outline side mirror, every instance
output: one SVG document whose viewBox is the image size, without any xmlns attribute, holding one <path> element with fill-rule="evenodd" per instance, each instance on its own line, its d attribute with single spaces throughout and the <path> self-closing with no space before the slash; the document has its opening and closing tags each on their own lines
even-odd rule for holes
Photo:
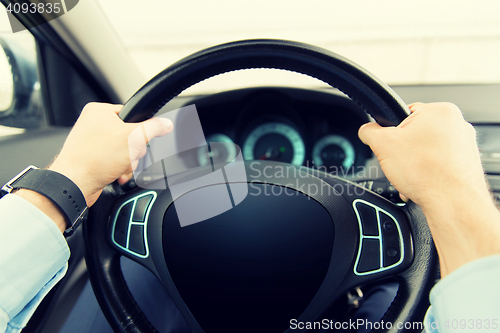
<svg viewBox="0 0 500 333">
<path fill-rule="evenodd" d="M 15 127 L 28 128 L 39 127 L 43 115 L 41 102 L 40 87 L 38 80 L 36 58 L 34 53 L 26 51 L 13 41 L 0 38 L 0 125 Z"/>
</svg>

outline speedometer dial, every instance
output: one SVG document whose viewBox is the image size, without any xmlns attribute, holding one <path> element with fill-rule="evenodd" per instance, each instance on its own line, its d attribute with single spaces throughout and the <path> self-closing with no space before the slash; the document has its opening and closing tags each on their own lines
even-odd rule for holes
<svg viewBox="0 0 500 333">
<path fill-rule="evenodd" d="M 237 150 L 235 145 L 231 139 L 226 135 L 218 133 L 209 136 L 206 140 L 208 144 L 209 150 L 207 155 L 206 147 L 198 149 L 197 158 L 198 164 L 201 166 L 209 165 L 211 159 L 213 164 L 224 163 L 229 162 L 235 159 L 237 154 Z M 225 143 L 223 144 L 210 144 L 212 143 Z"/>
<path fill-rule="evenodd" d="M 319 140 L 314 146 L 312 154 L 314 163 L 316 166 L 335 167 L 342 167 L 347 170 L 353 166 L 356 156 L 354 147 L 348 139 L 339 135 L 328 135 Z"/>
<path fill-rule="evenodd" d="M 286 124 L 275 122 L 263 124 L 254 129 L 248 136 L 245 141 L 243 147 L 243 155 L 246 160 L 270 160 L 284 162 L 299 166 L 303 164 L 305 157 L 305 147 L 304 142 L 297 130 Z"/>
</svg>

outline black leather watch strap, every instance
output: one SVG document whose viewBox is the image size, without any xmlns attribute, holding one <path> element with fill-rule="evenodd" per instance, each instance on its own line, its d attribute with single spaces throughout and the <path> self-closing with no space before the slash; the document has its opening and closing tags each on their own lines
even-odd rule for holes
<svg viewBox="0 0 500 333">
<path fill-rule="evenodd" d="M 2 188 L 4 191 L 9 192 L 16 189 L 28 189 L 34 191 L 43 195 L 49 199 L 60 208 L 67 218 L 68 227 L 64 233 L 66 237 L 71 235 L 85 217 L 87 211 L 87 207 L 85 198 L 78 186 L 65 176 L 57 172 L 43 169 L 39 169 L 33 166 L 30 166 L 14 178 Z"/>
</svg>

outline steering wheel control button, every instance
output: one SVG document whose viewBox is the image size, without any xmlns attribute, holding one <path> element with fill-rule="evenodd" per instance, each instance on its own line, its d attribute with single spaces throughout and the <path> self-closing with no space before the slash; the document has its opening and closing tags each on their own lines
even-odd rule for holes
<svg viewBox="0 0 500 333">
<path fill-rule="evenodd" d="M 400 241 L 400 235 L 397 228 L 396 223 L 392 218 L 383 212 L 379 212 L 380 219 L 382 226 L 382 232 L 384 259 L 383 266 L 388 267 L 397 263 L 400 259 L 400 254 L 399 256 L 401 246 Z"/>
<path fill-rule="evenodd" d="M 129 241 L 129 250 L 133 252 L 141 255 L 145 255 L 146 253 L 144 238 L 144 226 L 135 224 L 131 226 Z"/>
<path fill-rule="evenodd" d="M 380 267 L 380 244 L 378 239 L 365 238 L 362 242 L 361 253 L 358 260 L 357 269 L 358 272 L 363 273 L 378 270 Z"/>
<path fill-rule="evenodd" d="M 385 191 L 386 187 L 386 183 L 382 181 L 378 180 L 375 180 L 372 186 L 372 191 L 380 195 L 383 195 Z"/>
<path fill-rule="evenodd" d="M 112 229 L 112 243 L 121 250 L 127 253 L 138 257 L 145 258 L 149 256 L 149 252 L 147 240 L 147 228 L 148 218 L 153 204 L 157 197 L 156 192 L 150 191 L 138 195 L 126 201 L 118 208 L 113 220 Z"/>
<path fill-rule="evenodd" d="M 373 185 L 374 181 L 360 181 L 356 182 L 358 185 L 364 187 L 369 190 L 372 190 Z"/>
<path fill-rule="evenodd" d="M 360 230 L 360 244 L 354 270 L 355 275 L 364 275 L 376 273 L 393 268 L 402 263 L 404 256 L 404 251 L 402 233 L 398 222 L 390 213 L 374 204 L 361 199 L 356 199 L 352 204 L 357 217 Z"/>
<path fill-rule="evenodd" d="M 386 221 L 384 222 L 383 223 L 383 231 L 389 233 L 390 233 L 395 230 L 396 226 L 395 225 L 392 221 Z"/>
<path fill-rule="evenodd" d="M 397 250 L 393 248 L 389 248 L 385 253 L 389 258 L 395 258 L 398 254 L 398 250 Z M 384 264 L 386 264 L 385 260 L 384 259 Z"/>
<path fill-rule="evenodd" d="M 356 212 L 358 217 L 361 221 L 361 234 L 367 236 L 379 236 L 379 231 L 377 218 L 377 214 L 376 209 L 372 207 L 361 202 L 358 202 L 355 206 Z"/>
<path fill-rule="evenodd" d="M 393 265 L 397 263 L 400 259 L 399 251 L 397 249 L 393 248 L 388 248 L 384 253 L 384 267 L 388 267 Z"/>
<path fill-rule="evenodd" d="M 130 202 L 128 204 L 124 205 L 118 214 L 115 225 L 115 229 L 113 235 L 115 242 L 124 247 L 126 246 L 129 226 L 130 217 L 134 203 Z"/>
<path fill-rule="evenodd" d="M 152 195 L 147 195 L 137 200 L 133 216 L 132 221 L 137 222 L 144 222 L 145 217 L 147 209 L 153 197 Z"/>
<path fill-rule="evenodd" d="M 399 193 L 395 187 L 385 178 L 378 178 L 380 179 L 359 181 L 355 182 L 360 186 L 364 187 L 376 193 L 394 203 L 403 203 L 402 199 L 400 198 Z"/>
</svg>

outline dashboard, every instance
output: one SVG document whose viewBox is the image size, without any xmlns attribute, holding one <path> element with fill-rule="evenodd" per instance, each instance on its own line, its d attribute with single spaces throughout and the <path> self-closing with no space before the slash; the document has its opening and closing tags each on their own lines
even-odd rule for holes
<svg viewBox="0 0 500 333">
<path fill-rule="evenodd" d="M 228 91 L 212 95 L 181 97 L 175 99 L 164 107 L 164 112 L 195 104 L 204 138 L 201 142 L 193 142 L 189 147 L 198 147 L 177 155 L 180 159 L 168 161 L 173 174 L 181 174 L 188 170 L 212 164 L 226 164 L 233 161 L 240 150 L 245 160 L 272 160 L 321 170 L 332 175 L 350 179 L 390 199 L 400 198 L 387 181 L 373 181 L 384 177 L 380 165 L 368 146 L 364 145 L 357 136 L 359 126 L 371 120 L 361 107 L 341 93 L 334 89 L 316 90 L 275 87 L 261 87 Z M 477 132 L 479 146 L 485 172 L 495 199 L 500 203 L 500 127 L 496 121 L 484 121 L 493 118 L 498 114 L 481 105 L 475 113 L 462 101 L 459 106 L 463 109 L 465 118 L 472 122 Z M 419 95 L 430 93 L 429 87 L 418 87 L 417 93 L 410 87 L 395 87 L 395 91 L 409 101 L 418 100 L 432 103 Z M 140 183 L 146 184 L 164 176 L 163 170 L 144 167 L 149 170 L 137 179 Z M 477 86 L 460 87 L 454 87 L 459 93 L 466 90 L 474 92 Z M 184 136 L 175 138 L 177 143 L 189 140 L 192 136 L 190 132 Z M 433 91 L 444 92 L 449 91 L 441 87 L 431 87 Z M 181 123 L 175 122 L 174 128 L 187 128 Z M 457 96 L 450 96 L 448 100 L 457 100 Z M 176 131 L 176 136 L 185 131 Z M 185 151 L 179 147 L 176 151 Z"/>
<path fill-rule="evenodd" d="M 208 155 L 201 149 L 184 159 L 189 167 L 206 166 L 211 158 L 213 163 L 226 163 L 234 160 L 240 148 L 244 160 L 270 160 L 288 163 L 298 166 L 306 166 L 334 174 L 353 172 L 358 168 L 365 166 L 366 162 L 373 157 L 371 150 L 358 139 L 357 132 L 360 126 L 369 121 L 367 114 L 356 104 L 338 92 L 271 87 L 273 88 L 250 88 L 225 92 L 191 100 L 188 104 L 195 104 L 209 149 Z"/>
</svg>

